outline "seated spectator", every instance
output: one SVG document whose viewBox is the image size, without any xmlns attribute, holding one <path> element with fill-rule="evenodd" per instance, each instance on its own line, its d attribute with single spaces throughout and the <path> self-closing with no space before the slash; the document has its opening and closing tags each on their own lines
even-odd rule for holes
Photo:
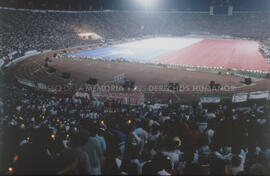
<svg viewBox="0 0 270 176">
<path fill-rule="evenodd" d="M 258 156 L 259 158 L 260 156 L 262 163 L 270 163 L 270 150 L 269 143 L 268 141 L 264 141 L 261 146 L 261 151 L 259 152 L 259 156 Z"/>
<path fill-rule="evenodd" d="M 168 138 L 166 143 L 166 141 L 165 140 L 166 145 L 165 145 L 166 147 L 164 151 L 162 153 L 166 156 L 170 158 L 172 169 L 175 169 L 176 166 L 178 166 L 180 154 L 182 154 L 178 148 L 182 144 L 178 143 L 180 142 L 180 139 L 177 137 L 173 138 Z"/>
<path fill-rule="evenodd" d="M 237 175 L 239 172 L 244 171 L 243 167 L 241 167 L 241 158 L 238 156 L 233 156 L 232 159 L 232 163 L 230 167 L 228 167 L 228 171 L 227 169 L 229 175 Z"/>
<path fill-rule="evenodd" d="M 103 166 L 102 167 L 102 173 L 106 175 L 119 175 L 121 172 L 120 168 L 122 163 L 121 158 L 120 160 L 120 155 L 121 151 L 118 149 L 117 148 L 114 152 L 110 153 L 107 154 L 106 159 L 104 162 Z"/>
<path fill-rule="evenodd" d="M 160 153 L 158 154 L 153 158 L 152 162 L 153 166 L 153 170 L 155 174 L 160 175 L 172 175 L 170 174 L 175 172 L 172 169 L 171 165 L 170 158 L 169 158 L 164 155 Z"/>
<path fill-rule="evenodd" d="M 208 160 L 210 160 L 209 165 L 210 163 L 210 175 L 225 175 L 225 168 L 226 162 L 220 158 L 216 157 L 217 156 L 212 155 L 212 158 L 210 155 L 210 159 Z"/>
<path fill-rule="evenodd" d="M 147 162 L 149 163 L 145 163 L 142 168 L 142 175 L 155 175 L 156 174 L 154 170 L 154 167 L 152 162 Z"/>
<path fill-rule="evenodd" d="M 183 173 L 185 175 L 200 175 L 201 173 L 201 169 L 200 165 L 194 162 L 194 153 L 191 151 L 185 151 L 184 154 L 184 162 L 185 160 L 184 164 Z"/>
<path fill-rule="evenodd" d="M 262 175 L 267 174 L 269 173 L 265 173 L 265 168 L 262 164 L 256 163 L 252 165 L 251 166 L 248 170 L 247 173 L 248 171 L 248 175 Z"/>
</svg>

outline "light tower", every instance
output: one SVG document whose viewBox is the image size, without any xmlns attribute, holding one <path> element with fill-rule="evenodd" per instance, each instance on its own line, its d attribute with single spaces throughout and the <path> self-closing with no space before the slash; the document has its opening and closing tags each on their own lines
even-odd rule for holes
<svg viewBox="0 0 270 176">
<path fill-rule="evenodd" d="M 142 5 L 143 5 L 145 11 L 149 11 L 151 8 L 151 7 L 153 4 L 155 0 L 138 0 L 138 2 Z"/>
</svg>

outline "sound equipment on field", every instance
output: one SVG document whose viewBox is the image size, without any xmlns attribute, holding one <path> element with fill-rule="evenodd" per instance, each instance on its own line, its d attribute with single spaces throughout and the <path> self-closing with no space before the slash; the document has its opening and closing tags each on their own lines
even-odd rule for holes
<svg viewBox="0 0 270 176">
<path fill-rule="evenodd" d="M 135 82 L 134 81 L 130 81 L 129 86 L 130 89 L 134 89 L 135 87 Z"/>
<path fill-rule="evenodd" d="M 212 89 L 214 88 L 216 83 L 214 83 L 216 82 L 212 80 L 212 82 L 211 80 L 209 85 L 211 90 Z"/>
<path fill-rule="evenodd" d="M 48 67 L 48 63 L 46 63 L 45 62 L 44 67 Z"/>
<path fill-rule="evenodd" d="M 57 54 L 55 52 L 53 55 L 54 59 L 55 58 Z"/>
<path fill-rule="evenodd" d="M 175 83 L 174 88 L 175 91 L 179 91 L 180 88 L 179 83 Z"/>
<path fill-rule="evenodd" d="M 47 71 L 50 73 L 55 73 L 56 71 L 57 70 L 53 67 L 49 67 Z"/>
<path fill-rule="evenodd" d="M 169 83 L 168 85 L 168 89 L 171 91 L 176 91 L 180 89 L 179 83 Z"/>
<path fill-rule="evenodd" d="M 245 78 L 244 80 L 245 84 L 250 85 L 252 82 L 251 78 Z"/>
<path fill-rule="evenodd" d="M 98 81 L 96 80 L 98 79 L 93 78 L 89 78 L 86 83 L 92 85 L 96 85 Z"/>
<path fill-rule="evenodd" d="M 70 77 L 70 73 L 66 72 L 65 71 L 62 75 L 62 78 L 67 79 L 71 78 Z"/>
<path fill-rule="evenodd" d="M 221 88 L 221 84 L 218 84 L 218 83 L 214 85 L 214 87 L 216 90 L 220 90 Z"/>
<path fill-rule="evenodd" d="M 125 81 L 123 86 L 121 86 L 125 89 L 134 89 L 135 87 L 135 81 L 131 80 L 126 80 L 128 81 Z"/>
<path fill-rule="evenodd" d="M 128 87 L 128 83 L 127 82 L 123 82 L 125 83 L 121 86 L 125 89 L 129 88 Z"/>
<path fill-rule="evenodd" d="M 49 62 L 50 61 L 48 56 L 47 58 L 46 56 L 45 61 L 45 62 Z"/>
<path fill-rule="evenodd" d="M 270 79 L 270 73 L 267 73 L 266 76 L 266 78 Z"/>
<path fill-rule="evenodd" d="M 211 80 L 213 81 L 210 81 L 210 84 L 213 85 L 215 84 L 215 81 Z"/>
<path fill-rule="evenodd" d="M 172 91 L 173 89 L 174 91 L 174 83 L 169 83 L 168 85 L 168 89 Z"/>
<path fill-rule="evenodd" d="M 117 82 L 122 88 L 126 89 L 130 89 L 133 90 L 135 87 L 135 80 L 131 78 L 123 77 L 125 78 L 122 78 L 118 80 L 114 81 Z"/>
</svg>

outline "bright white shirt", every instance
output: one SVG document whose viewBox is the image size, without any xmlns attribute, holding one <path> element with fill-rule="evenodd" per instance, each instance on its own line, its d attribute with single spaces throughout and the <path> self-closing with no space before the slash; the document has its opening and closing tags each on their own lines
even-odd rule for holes
<svg viewBox="0 0 270 176">
<path fill-rule="evenodd" d="M 169 175 L 167 176 L 172 175 L 170 174 L 166 171 L 164 169 L 157 172 L 158 175 Z"/>
</svg>

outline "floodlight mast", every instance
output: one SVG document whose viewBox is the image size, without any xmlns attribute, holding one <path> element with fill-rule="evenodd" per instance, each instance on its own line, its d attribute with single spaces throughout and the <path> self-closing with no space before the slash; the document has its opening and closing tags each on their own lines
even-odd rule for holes
<svg viewBox="0 0 270 176">
<path fill-rule="evenodd" d="M 145 0 L 145 11 L 148 11 L 149 10 L 150 0 Z"/>
<path fill-rule="evenodd" d="M 154 0 L 139 0 L 139 1 L 143 6 L 145 11 L 149 11 L 152 4 Z"/>
</svg>

